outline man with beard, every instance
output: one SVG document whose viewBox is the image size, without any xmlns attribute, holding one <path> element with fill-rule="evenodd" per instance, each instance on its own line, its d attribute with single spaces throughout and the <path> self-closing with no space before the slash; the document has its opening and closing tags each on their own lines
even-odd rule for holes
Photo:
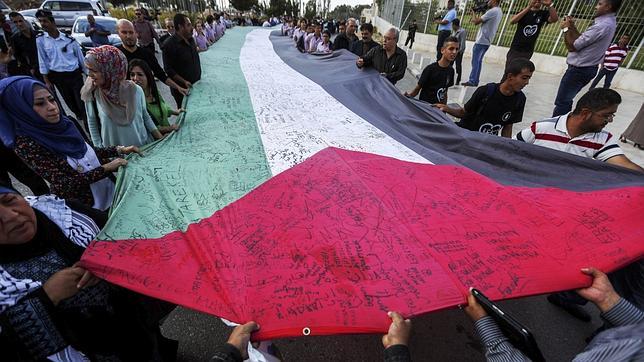
<svg viewBox="0 0 644 362">
<path fill-rule="evenodd" d="M 152 70 L 156 78 L 157 78 L 171 88 L 179 92 L 184 96 L 188 94 L 188 89 L 180 86 L 170 78 L 159 64 L 154 53 L 147 48 L 143 48 L 137 45 L 137 35 L 134 27 L 130 20 L 122 19 L 117 22 L 117 32 L 122 42 L 122 44 L 116 47 L 123 52 L 127 59 L 128 63 L 134 59 L 140 59 L 146 62 Z"/>
</svg>

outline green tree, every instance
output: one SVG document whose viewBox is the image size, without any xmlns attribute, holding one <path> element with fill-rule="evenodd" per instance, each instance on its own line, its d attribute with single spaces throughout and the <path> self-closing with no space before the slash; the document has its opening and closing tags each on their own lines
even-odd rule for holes
<svg viewBox="0 0 644 362">
<path fill-rule="evenodd" d="M 316 1 L 314 0 L 308 0 L 305 6 L 304 13 L 304 17 L 307 19 L 313 19 L 317 14 L 317 8 Z"/>
<path fill-rule="evenodd" d="M 257 0 L 230 0 L 229 2 L 232 7 L 239 11 L 246 11 L 250 10 L 253 6 L 257 6 L 259 5 Z"/>
</svg>

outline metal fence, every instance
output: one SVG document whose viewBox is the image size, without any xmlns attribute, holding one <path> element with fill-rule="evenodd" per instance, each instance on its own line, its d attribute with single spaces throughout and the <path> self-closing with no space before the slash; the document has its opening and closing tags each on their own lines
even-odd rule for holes
<svg viewBox="0 0 644 362">
<path fill-rule="evenodd" d="M 418 32 L 432 34 L 437 34 L 437 26 L 433 21 L 443 16 L 447 10 L 444 6 L 447 0 L 416 1 L 404 0 L 382 0 L 380 9 L 379 16 L 402 29 L 406 29 L 414 18 L 418 23 Z M 617 29 L 614 39 L 615 43 L 621 35 L 626 34 L 631 36 L 630 45 L 631 49 L 623 64 L 627 68 L 644 70 L 644 50 L 642 46 L 644 39 L 644 0 L 624 0 L 617 16 Z M 576 26 L 581 31 L 585 30 L 592 22 L 597 0 L 558 0 L 554 2 L 560 18 L 566 15 L 570 15 L 576 19 Z M 527 7 L 531 0 L 503 0 L 501 6 L 503 13 L 503 17 L 494 40 L 495 45 L 509 47 L 516 31 L 517 25 L 510 22 L 511 17 Z M 544 26 L 540 34 L 535 47 L 536 52 L 560 56 L 565 56 L 567 52 L 558 22 Z M 470 10 L 478 0 L 462 0 L 457 2 L 456 9 L 463 28 L 467 30 L 467 36 L 468 40 L 474 41 L 479 27 L 471 22 L 472 15 Z"/>
</svg>

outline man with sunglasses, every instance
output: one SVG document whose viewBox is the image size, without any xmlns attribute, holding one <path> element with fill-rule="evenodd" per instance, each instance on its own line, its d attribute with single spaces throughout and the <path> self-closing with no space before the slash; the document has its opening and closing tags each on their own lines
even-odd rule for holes
<svg viewBox="0 0 644 362">
<path fill-rule="evenodd" d="M 627 158 L 617 143 L 617 139 L 610 132 L 603 130 L 608 123 L 612 122 L 621 100 L 621 96 L 614 90 L 601 88 L 597 88 L 589 91 L 579 99 L 574 110 L 568 114 L 536 122 L 516 135 L 518 140 L 562 151 L 584 157 L 592 158 L 609 163 L 639 171 L 644 171 L 642 168 Z"/>
<path fill-rule="evenodd" d="M 61 95 L 68 107 L 75 115 L 77 120 L 82 120 L 87 131 L 85 104 L 80 97 L 80 91 L 84 84 L 83 73 L 87 73 L 80 45 L 74 38 L 58 29 L 51 11 L 41 9 L 36 12 L 36 16 L 41 24 L 43 31 L 36 36 L 36 43 L 39 69 L 48 88 L 53 91 L 55 87 Z"/>
<path fill-rule="evenodd" d="M 160 47 L 163 49 L 164 44 L 166 40 L 175 34 L 174 24 L 172 19 L 170 18 L 166 18 L 165 21 L 165 27 L 167 31 L 168 32 L 161 36 L 159 41 L 160 43 Z"/>
<path fill-rule="evenodd" d="M 156 39 L 160 47 L 162 43 L 159 41 L 159 36 L 156 31 L 153 25 L 145 17 L 145 13 L 140 9 L 136 9 L 135 14 L 136 18 L 134 22 L 134 26 L 135 30 L 138 35 L 139 47 L 150 49 L 153 53 L 156 52 L 154 41 Z"/>
</svg>

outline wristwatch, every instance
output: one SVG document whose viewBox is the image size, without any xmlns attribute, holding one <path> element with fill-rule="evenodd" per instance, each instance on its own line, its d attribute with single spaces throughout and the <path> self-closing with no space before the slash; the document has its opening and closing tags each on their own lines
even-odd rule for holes
<svg viewBox="0 0 644 362">
<path fill-rule="evenodd" d="M 564 33 L 568 32 L 570 30 L 568 29 L 570 28 L 566 27 L 562 29 Z"/>
</svg>

